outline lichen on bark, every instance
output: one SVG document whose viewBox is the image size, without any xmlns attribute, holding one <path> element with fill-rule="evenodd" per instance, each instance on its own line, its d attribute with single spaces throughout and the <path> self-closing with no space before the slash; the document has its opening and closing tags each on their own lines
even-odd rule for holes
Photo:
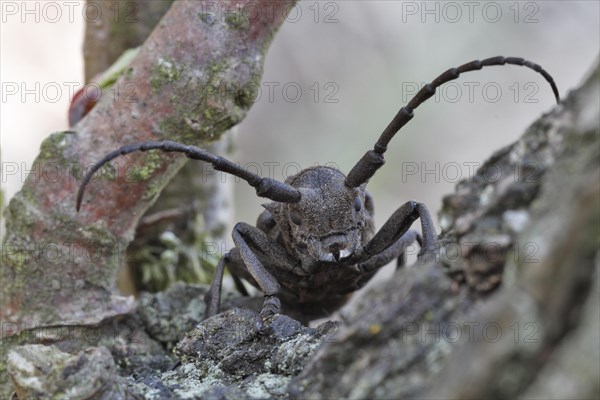
<svg viewBox="0 0 600 400">
<path fill-rule="evenodd" d="M 108 382 L 119 391 L 108 395 L 153 398 L 351 398 L 596 398 L 600 397 L 598 343 L 600 332 L 598 316 L 599 271 L 600 181 L 600 68 L 597 64 L 589 78 L 563 101 L 533 124 L 517 142 L 496 152 L 485 165 L 494 165 L 508 178 L 489 183 L 482 168 L 472 180 L 459 183 L 455 193 L 445 199 L 442 214 L 443 227 L 439 258 L 399 270 L 391 279 L 372 286 L 362 297 L 340 311 L 340 330 L 327 323 L 314 330 L 280 314 L 270 321 L 271 335 L 258 335 L 254 328 L 256 312 L 234 308 L 205 321 L 189 331 L 204 307 L 198 300 L 208 287 L 176 286 L 167 294 L 145 295 L 139 313 L 99 321 L 100 341 L 83 341 L 89 320 L 72 325 L 78 340 L 60 334 L 65 325 L 50 327 L 51 337 L 41 337 L 42 332 L 16 329 L 3 348 L 11 347 L 8 369 L 20 393 L 32 393 L 40 379 L 59 396 L 64 393 L 55 376 L 81 376 L 90 371 L 77 388 L 85 389 L 92 382 Z M 58 206 L 58 225 L 41 225 L 40 229 L 68 228 L 70 235 L 100 236 L 102 244 L 128 237 L 141 214 L 144 193 L 153 192 L 164 182 L 155 175 L 175 173 L 158 167 L 150 173 L 153 186 L 138 186 L 133 200 L 118 200 L 119 193 L 106 184 L 103 192 L 118 197 L 107 202 L 113 217 L 99 207 L 89 209 L 84 229 L 61 218 L 65 211 Z M 38 188 L 28 185 L 10 208 L 26 216 L 19 231 L 34 237 L 38 224 Z M 60 137 L 57 155 L 54 150 L 47 154 L 52 159 L 72 154 L 73 134 Z M 113 208 L 122 202 L 135 217 L 128 227 L 117 226 L 124 214 Z M 137 330 L 116 336 L 112 343 L 105 340 L 120 321 Z M 32 274 L 31 266 L 13 261 L 14 274 Z M 175 343 L 180 365 L 165 351 Z M 26 343 L 53 342 L 59 351 Z M 96 282 L 98 271 L 88 271 L 84 282 Z M 202 22 L 211 27 L 220 23 L 202 16 Z M 98 372 L 89 358 L 107 367 Z M 178 80 L 161 87 L 172 91 Z M 31 290 L 31 284 L 23 280 L 23 290 Z M 48 197 L 50 205 L 61 197 Z M 90 224 L 96 217 L 103 223 Z M 170 310 L 183 310 L 180 316 Z"/>
<path fill-rule="evenodd" d="M 143 337 L 148 331 L 154 340 L 174 346 L 181 363 L 169 365 L 169 357 L 155 347 L 144 353 L 111 349 L 117 369 L 111 380 L 128 395 L 152 399 L 165 398 L 243 399 L 264 398 L 318 399 L 323 398 L 453 398 L 553 398 L 594 399 L 600 395 L 598 341 L 600 334 L 599 308 L 598 231 L 600 224 L 600 119 L 597 111 L 600 106 L 600 66 L 592 76 L 559 105 L 536 121 L 519 140 L 491 157 L 505 173 L 514 173 L 511 161 L 538 160 L 540 173 L 529 189 L 523 192 L 521 180 L 488 184 L 479 173 L 471 182 L 462 182 L 446 200 L 443 213 L 453 216 L 442 235 L 439 258 L 399 270 L 391 279 L 371 286 L 361 297 L 340 310 L 340 325 L 325 322 L 312 330 L 281 314 L 269 322 L 270 334 L 260 336 L 253 327 L 263 299 L 226 299 L 225 306 L 247 304 L 247 309 L 233 308 L 196 325 L 193 314 L 202 314 L 203 304 L 197 300 L 209 287 L 180 285 L 163 294 L 144 295 L 138 325 L 143 327 L 137 347 L 150 346 Z M 480 243 L 504 236 L 493 258 L 486 261 L 486 253 L 458 252 L 449 257 L 449 249 L 460 249 L 461 237 L 481 237 Z M 482 289 L 463 277 L 472 269 L 483 272 L 477 278 L 499 277 L 496 285 Z M 24 374 L 15 355 L 31 354 L 31 347 L 16 347 L 9 367 L 12 374 Z M 518 252 L 522 243 L 535 243 L 540 250 L 534 256 Z M 58 354 L 59 359 L 82 356 L 72 351 L 75 356 Z M 479 196 L 485 192 L 487 197 L 482 203 Z M 81 370 L 88 364 L 80 362 Z"/>
<path fill-rule="evenodd" d="M 90 113 L 69 131 L 55 134 L 45 141 L 34 164 L 40 173 L 29 174 L 21 191 L 14 196 L 5 215 L 7 227 L 2 249 L 1 292 L 1 321 L 19 329 L 9 330 L 2 344 L 2 360 L 6 355 L 7 349 L 18 342 L 14 335 L 62 325 L 93 326 L 112 318 L 132 312 L 134 305 L 133 298 L 120 296 L 115 289 L 116 274 L 125 257 L 125 251 L 143 214 L 156 200 L 158 194 L 184 164 L 184 157 L 167 154 L 154 155 L 137 154 L 112 162 L 112 172 L 90 184 L 80 212 L 75 212 L 75 197 L 82 172 L 105 154 L 124 144 L 148 140 L 173 139 L 197 145 L 209 140 L 215 140 L 244 117 L 250 104 L 239 101 L 239 93 L 225 90 L 222 102 L 199 104 L 198 97 L 210 81 L 240 89 L 260 78 L 265 55 L 274 34 L 284 19 L 288 1 L 258 5 L 274 8 L 273 18 L 250 24 L 247 29 L 232 29 L 221 14 L 216 15 L 212 24 L 201 23 L 197 16 L 204 11 L 204 3 L 180 1 L 173 4 L 147 39 L 125 73 L 114 84 L 120 89 L 131 83 L 135 89 L 133 96 L 103 96 Z M 152 89 L 151 79 L 160 59 L 170 60 L 180 73 L 168 75 L 158 92 Z M 153 25 L 168 6 L 165 2 L 102 2 L 102 7 L 119 6 L 158 7 L 146 27 Z M 108 65 L 122 52 L 125 45 L 118 44 L 119 51 L 98 62 L 89 61 L 88 80 Z M 56 167 L 64 173 L 49 180 L 43 172 Z M 137 171 L 137 179 L 128 183 L 128 172 Z M 139 45 L 138 38 L 125 48 Z M 101 55 L 102 49 L 86 49 Z M 6 374 L 1 372 L 0 381 L 6 382 Z M 227 65 L 216 72 L 215 65 Z M 242 6 L 250 1 L 239 1 Z"/>
</svg>

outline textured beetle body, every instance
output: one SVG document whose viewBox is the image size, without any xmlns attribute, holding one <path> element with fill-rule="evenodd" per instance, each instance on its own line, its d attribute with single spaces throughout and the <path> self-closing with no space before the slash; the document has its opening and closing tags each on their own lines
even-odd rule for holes
<svg viewBox="0 0 600 400">
<path fill-rule="evenodd" d="M 352 256 L 374 236 L 373 201 L 364 188 L 349 188 L 344 184 L 345 174 L 329 167 L 318 166 L 307 169 L 287 179 L 286 183 L 300 190 L 304 201 L 293 204 L 274 202 L 262 205 L 266 208 L 260 215 L 256 225 L 270 240 L 283 248 L 297 262 L 292 270 L 277 269 L 266 255 L 257 257 L 281 285 L 280 296 L 284 313 L 305 320 L 325 316 L 341 307 L 350 297 L 352 293 L 363 286 L 375 273 L 365 274 Z M 230 254 L 231 260 L 228 265 L 232 272 L 260 289 L 259 285 L 245 267 L 238 250 L 234 249 Z"/>
<path fill-rule="evenodd" d="M 262 331 L 264 321 L 282 310 L 304 321 L 329 314 L 343 305 L 352 292 L 363 286 L 379 268 L 396 259 L 402 260 L 407 247 L 418 240 L 421 249 L 417 257 L 421 258 L 435 255 L 437 236 L 427 208 L 421 203 L 410 201 L 399 207 L 375 234 L 373 220 L 373 202 L 365 189 L 368 181 L 384 164 L 384 154 L 389 143 L 396 133 L 413 118 L 415 109 L 434 95 L 436 88 L 459 77 L 463 73 L 488 67 L 508 64 L 526 67 L 542 75 L 549 84 L 558 103 L 559 93 L 553 79 L 541 66 L 521 58 L 499 56 L 473 61 L 447 70 L 419 90 L 406 106 L 402 107 L 380 135 L 372 150 L 368 150 L 346 176 L 338 170 L 327 167 L 314 167 L 306 169 L 282 182 L 269 178 L 263 178 L 222 157 L 216 156 L 202 149 L 170 141 L 148 142 L 124 146 L 108 154 L 89 170 L 83 179 L 77 195 L 77 209 L 79 209 L 85 188 L 94 173 L 113 158 L 137 151 L 157 150 L 182 153 L 192 159 L 211 163 L 216 170 L 226 172 L 243 179 L 256 189 L 257 195 L 272 200 L 257 220 L 257 228 L 241 222 L 235 225 L 232 235 L 236 247 L 223 256 L 217 266 L 211 287 L 205 298 L 207 306 L 205 316 L 209 317 L 219 312 L 222 282 L 225 266 L 231 271 L 236 286 L 243 294 L 247 294 L 240 277 L 264 291 L 265 299 L 257 324 L 258 331 Z M 418 218 L 421 223 L 421 237 L 409 229 Z"/>
</svg>

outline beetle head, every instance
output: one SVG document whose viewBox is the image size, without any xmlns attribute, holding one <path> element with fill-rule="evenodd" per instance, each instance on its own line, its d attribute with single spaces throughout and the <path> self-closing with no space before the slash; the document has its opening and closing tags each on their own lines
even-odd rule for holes
<svg viewBox="0 0 600 400">
<path fill-rule="evenodd" d="M 285 204 L 287 217 L 291 231 L 292 244 L 299 253 L 321 262 L 337 262 L 351 256 L 361 243 L 361 238 L 365 225 L 365 191 L 364 186 L 356 187 L 348 187 L 345 183 L 345 175 L 334 168 L 319 166 L 304 170 L 285 181 L 299 190 L 301 194 L 300 202 Z"/>
</svg>

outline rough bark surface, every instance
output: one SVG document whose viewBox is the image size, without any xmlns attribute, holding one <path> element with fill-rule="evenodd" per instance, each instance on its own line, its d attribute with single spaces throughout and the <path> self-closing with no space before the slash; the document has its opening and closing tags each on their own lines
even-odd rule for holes
<svg viewBox="0 0 600 400">
<path fill-rule="evenodd" d="M 335 342 L 323 345 L 298 377 L 290 384 L 289 391 L 293 398 L 440 398 L 448 399 L 511 398 L 556 398 L 593 399 L 599 396 L 600 357 L 597 344 L 600 337 L 598 291 L 598 238 L 600 222 L 600 123 L 600 71 L 597 67 L 581 88 L 530 127 L 520 140 L 494 154 L 473 180 L 459 183 L 455 194 L 447 197 L 441 215 L 446 228 L 438 261 L 398 272 L 393 280 L 370 289 L 357 305 L 343 310 L 344 322 Z M 500 170 L 501 179 L 486 179 L 486 169 L 492 164 Z M 585 356 L 573 357 L 589 343 Z"/>
<path fill-rule="evenodd" d="M 219 174 L 202 162 L 188 160 L 174 178 L 166 185 L 157 201 L 146 212 L 137 226 L 134 240 L 127 249 L 127 262 L 120 275 L 119 284 L 122 292 L 133 293 L 140 291 L 160 291 L 177 281 L 201 283 L 209 283 L 214 269 L 220 257 L 219 248 L 215 243 L 225 243 L 232 230 L 233 180 L 222 181 Z M 223 134 L 219 140 L 203 147 L 213 154 L 227 157 L 231 153 L 233 137 L 236 127 Z"/>
<path fill-rule="evenodd" d="M 253 2 L 252 7 L 267 7 L 261 20 L 247 21 L 237 7 L 244 7 L 250 0 L 224 4 L 234 8 L 225 13 L 208 10 L 203 2 L 183 1 L 174 3 L 144 44 L 126 72 L 115 83 L 118 88 L 134 88 L 116 95 L 104 96 L 89 114 L 69 131 L 54 133 L 44 141 L 34 165 L 37 172 L 29 175 L 22 189 L 11 201 L 6 210 L 6 236 L 2 245 L 1 294 L 0 319 L 3 323 L 2 356 L 4 361 L 7 349 L 18 343 L 39 342 L 37 331 L 100 325 L 109 319 L 134 311 L 134 298 L 120 296 L 115 292 L 116 272 L 125 259 L 125 251 L 143 214 L 154 202 L 163 188 L 186 161 L 180 156 L 161 153 L 135 154 L 116 161 L 102 170 L 89 186 L 80 213 L 75 212 L 75 196 L 82 174 L 105 154 L 126 143 L 166 139 L 199 145 L 218 138 L 227 130 L 242 120 L 252 103 L 251 88 L 255 88 L 260 81 L 266 51 L 292 2 Z M 0 381 L 5 394 L 6 363 L 0 364 Z"/>
<path fill-rule="evenodd" d="M 203 322 L 187 333 L 203 310 L 201 298 L 207 287 L 178 286 L 165 294 L 144 296 L 138 312 L 100 321 L 91 331 L 86 325 L 47 327 L 42 331 L 16 330 L 5 363 L 17 394 L 22 397 L 69 398 L 60 380 L 72 381 L 71 391 L 93 398 L 300 398 L 401 398 L 405 399 L 526 398 L 595 399 L 600 397 L 600 300 L 600 246 L 600 66 L 595 65 L 591 75 L 556 107 L 533 124 L 517 142 L 495 153 L 472 180 L 459 183 L 455 193 L 447 197 L 440 217 L 444 230 L 437 259 L 397 271 L 393 278 L 371 287 L 356 301 L 341 310 L 340 328 L 328 322 L 312 330 L 285 316 L 276 316 L 270 323 L 270 334 L 258 335 L 253 328 L 257 312 L 236 307 Z M 96 202 L 85 209 L 80 224 L 69 225 L 75 233 L 101 239 L 106 228 L 116 237 L 131 237 L 133 228 L 120 227 L 110 208 L 122 202 L 134 215 L 141 215 L 140 193 L 132 191 L 122 200 L 109 182 L 99 182 L 95 193 L 106 193 L 109 211 Z M 21 198 L 9 207 L 9 213 L 22 215 L 34 240 L 42 240 L 43 229 L 53 228 L 32 218 L 35 204 Z M 30 184 L 28 193 L 55 204 L 55 213 L 66 213 L 52 193 L 37 193 Z M 77 145 L 64 137 L 55 145 L 75 147 L 73 152 L 65 150 L 59 154 L 76 154 Z M 98 137 L 90 153 L 103 153 L 108 145 Z M 24 275 L 36 279 L 29 264 L 21 265 Z M 14 316 L 21 303 L 15 302 L 8 315 Z M 179 364 L 168 350 L 176 340 L 175 351 Z M 14 343 L 55 343 L 44 347 Z M 31 282 L 20 289 L 37 289 Z M 85 321 L 87 308 L 78 315 Z M 51 190 L 45 182 L 39 190 Z M 494 180 L 488 172 L 493 164 Z"/>
<path fill-rule="evenodd" d="M 136 47 L 142 44 L 150 34 L 156 25 L 170 7 L 174 0 L 155 0 L 151 1 L 129 0 L 102 0 L 93 2 L 89 7 L 86 22 L 85 39 L 83 52 L 85 65 L 85 79 L 88 83 L 98 74 L 106 70 L 125 50 Z"/>
<path fill-rule="evenodd" d="M 41 170 L 48 164 L 72 165 L 75 176 L 62 176 L 58 179 L 40 179 L 34 173 L 27 179 L 21 192 L 12 199 L 6 216 L 7 232 L 3 254 L 5 264 L 2 270 L 2 320 L 33 324 L 54 321 L 98 322 L 103 318 L 131 310 L 132 301 L 113 295 L 114 272 L 142 214 L 153 202 L 165 184 L 181 166 L 184 160 L 178 156 L 159 153 L 135 154 L 115 162 L 90 185 L 80 212 L 74 211 L 75 197 L 82 169 L 123 144 L 153 139 L 171 139 L 193 144 L 217 137 L 242 119 L 250 105 L 245 91 L 248 85 L 260 79 L 265 50 L 283 18 L 284 3 L 278 4 L 273 17 L 262 23 L 245 24 L 218 17 L 205 17 L 200 2 L 179 2 L 174 4 L 144 45 L 128 71 L 117 83 L 134 82 L 136 102 L 118 101 L 106 97 L 82 120 L 74 127 L 74 133 L 54 133 L 43 144 L 36 163 Z M 55 246 L 61 257 L 58 263 L 44 252 L 44 246 Z M 216 97 L 205 96 L 208 86 L 226 89 Z"/>
<path fill-rule="evenodd" d="M 136 293 L 140 290 L 163 290 L 175 280 L 207 282 L 211 271 L 216 263 L 214 254 L 206 254 L 200 243 L 205 241 L 224 242 L 232 222 L 230 216 L 226 211 L 232 203 L 232 185 L 230 179 L 224 185 L 215 174 L 207 173 L 207 166 L 199 162 L 186 162 L 182 168 L 161 192 L 159 198 L 145 213 L 137 227 L 134 240 L 127 249 L 126 256 L 128 261 L 121 269 L 118 279 L 118 286 L 121 292 L 127 294 Z M 108 0 L 93 3 L 90 9 L 97 10 L 105 17 L 101 19 L 86 18 L 86 29 L 84 49 L 86 84 L 100 85 L 102 74 L 114 68 L 113 63 L 127 51 L 142 45 L 162 17 L 172 5 L 173 0 L 157 1 L 134 1 Z M 231 133 L 225 133 L 218 141 L 209 143 L 198 143 L 214 154 L 228 157 L 231 147 Z M 116 93 L 126 93 L 127 89 L 114 86 L 103 90 L 103 95 L 110 96 Z"/>
<path fill-rule="evenodd" d="M 126 332 L 112 342 L 101 339 L 84 350 L 63 339 L 53 349 L 28 345 L 12 348 L 8 358 L 8 369 L 19 396 L 37 396 L 39 386 L 48 389 L 47 398 L 64 394 L 64 386 L 55 381 L 57 376 L 87 376 L 72 387 L 75 393 L 89 393 L 90 387 L 100 388 L 92 398 L 191 398 L 218 399 L 294 398 L 301 399 L 342 398 L 547 399 L 597 399 L 600 394 L 600 316 L 599 235 L 600 219 L 600 69 L 598 65 L 583 85 L 531 126 L 519 141 L 495 153 L 474 179 L 458 184 L 456 192 L 446 198 L 441 216 L 446 225 L 438 258 L 400 270 L 390 280 L 371 287 L 361 298 L 342 309 L 340 325 L 327 322 L 312 330 L 283 315 L 273 318 L 268 335 L 258 335 L 254 328 L 256 310 L 233 308 L 203 322 L 190 331 L 205 307 L 199 300 L 208 288 L 181 284 L 163 294 L 143 295 L 138 312 L 119 322 L 135 329 L 118 329 L 113 321 L 101 329 Z M 261 298 L 226 299 L 226 306 L 255 303 L 249 308 L 260 308 Z M 494 162 L 506 179 L 486 179 L 486 169 Z M 178 341 L 174 348 L 179 363 L 165 350 Z M 525 164 L 528 174 L 514 174 Z M 93 368 L 90 359 L 105 368 Z"/>
</svg>

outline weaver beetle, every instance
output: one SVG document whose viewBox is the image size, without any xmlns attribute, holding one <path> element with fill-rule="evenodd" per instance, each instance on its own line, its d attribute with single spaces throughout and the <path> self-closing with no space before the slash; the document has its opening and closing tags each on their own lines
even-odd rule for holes
<svg viewBox="0 0 600 400">
<path fill-rule="evenodd" d="M 510 64 L 529 68 L 541 74 L 550 85 L 558 103 L 559 99 L 558 89 L 552 77 L 539 65 L 521 58 L 500 56 L 470 62 L 447 70 L 421 89 L 396 115 L 384 130 L 372 149 L 367 151 L 347 175 L 333 168 L 322 166 L 308 168 L 282 182 L 269 178 L 263 178 L 222 157 L 214 155 L 200 148 L 169 141 L 152 141 L 124 146 L 106 155 L 85 175 L 77 195 L 77 211 L 80 207 L 85 188 L 94 173 L 106 163 L 119 156 L 138 151 L 159 150 L 166 152 L 180 152 L 192 159 L 211 163 L 216 170 L 223 171 L 243 179 L 256 189 L 257 195 L 272 200 L 258 218 L 256 227 L 241 222 L 235 225 L 232 235 L 235 247 L 220 258 L 209 292 L 205 295 L 207 317 L 218 314 L 224 268 L 228 267 L 239 291 L 247 295 L 241 278 L 263 291 L 265 298 L 256 329 L 261 330 L 265 320 L 277 313 L 284 312 L 305 322 L 332 313 L 346 303 L 352 293 L 366 284 L 380 268 L 395 259 L 402 260 L 406 247 L 417 241 L 421 247 L 418 258 L 434 255 L 437 237 L 428 209 L 421 203 L 410 201 L 398 208 L 378 232 L 374 232 L 373 201 L 366 189 L 367 182 L 384 163 L 384 155 L 388 144 L 397 132 L 413 118 L 413 111 L 433 95 L 439 86 L 457 78 L 462 73 L 490 66 Z M 409 229 L 417 218 L 421 223 L 421 235 Z"/>
</svg>

